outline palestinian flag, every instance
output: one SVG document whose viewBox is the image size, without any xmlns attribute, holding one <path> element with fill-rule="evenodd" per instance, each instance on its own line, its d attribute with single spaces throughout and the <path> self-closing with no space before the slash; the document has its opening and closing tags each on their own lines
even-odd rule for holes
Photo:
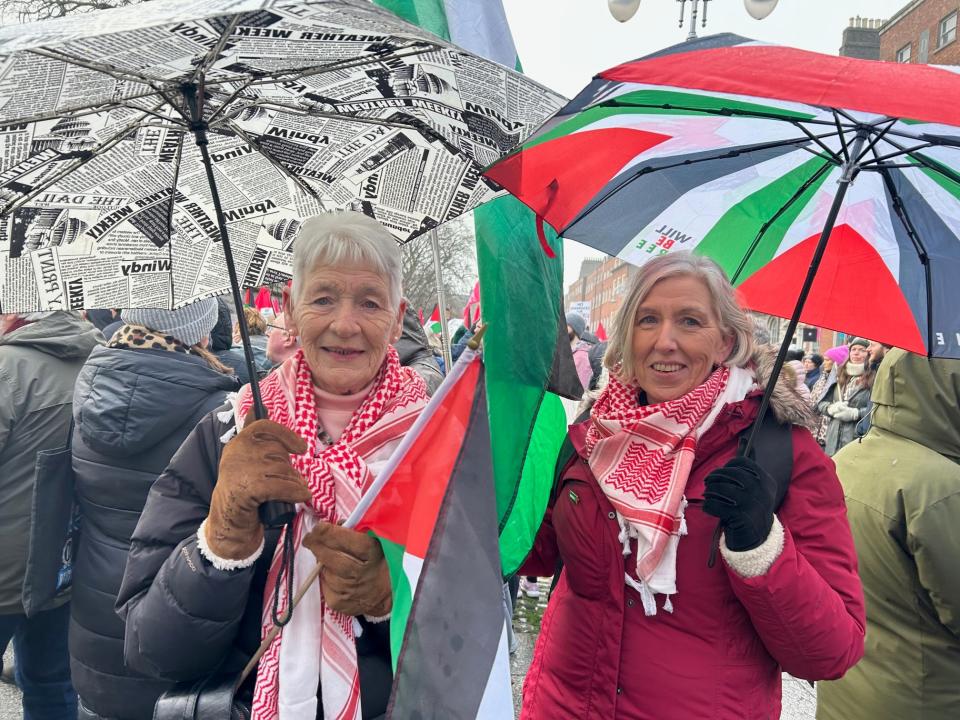
<svg viewBox="0 0 960 720">
<path fill-rule="evenodd" d="M 508 650 L 497 539 L 497 516 L 492 489 L 491 460 L 483 366 L 476 352 L 467 348 L 354 513 L 361 517 L 354 528 L 372 531 L 379 539 L 390 567 L 394 597 L 391 621 L 391 646 L 394 669 L 394 684 L 387 717 L 402 720 L 418 717 L 438 717 L 447 720 L 500 719 L 513 717 Z"/>
<path fill-rule="evenodd" d="M 502 197 L 474 210 L 475 230 L 483 316 L 488 329 L 484 341 L 484 359 L 503 574 L 513 574 L 529 552 L 544 514 L 553 481 L 554 465 L 566 431 L 566 417 L 558 395 L 579 398 L 582 391 L 576 375 L 563 317 L 562 264 L 562 240 L 548 230 L 541 249 L 535 214 L 513 197 Z M 517 70 L 522 70 L 500 0 L 373 0 L 402 18 L 466 49 Z"/>
<path fill-rule="evenodd" d="M 428 330 L 440 337 L 442 328 L 439 305 L 435 305 L 434 309 L 425 327 Z"/>
</svg>

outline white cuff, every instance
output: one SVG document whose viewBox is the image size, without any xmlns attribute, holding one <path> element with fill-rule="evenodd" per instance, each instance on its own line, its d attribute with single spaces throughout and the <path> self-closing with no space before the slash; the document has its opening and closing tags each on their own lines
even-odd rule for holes
<svg viewBox="0 0 960 720">
<path fill-rule="evenodd" d="M 377 617 L 370 616 L 365 614 L 363 617 L 368 622 L 374 624 L 381 623 L 387 621 L 391 619 L 392 611 L 385 615 Z"/>
<path fill-rule="evenodd" d="M 720 547 L 721 553 L 726 563 L 740 576 L 744 578 L 751 578 L 763 575 L 767 572 L 783 551 L 784 543 L 784 528 L 774 513 L 771 529 L 766 540 L 760 545 L 750 550 L 740 552 L 729 550 L 725 542 L 725 537 L 721 538 Z"/>
<path fill-rule="evenodd" d="M 246 558 L 237 560 L 224 558 L 217 555 L 209 548 L 205 534 L 206 520 L 205 518 L 197 530 L 197 547 L 201 555 L 217 569 L 225 571 L 231 571 L 246 568 L 251 566 L 258 560 L 264 549 L 266 539 L 262 539 L 260 544 L 253 554 Z"/>
</svg>

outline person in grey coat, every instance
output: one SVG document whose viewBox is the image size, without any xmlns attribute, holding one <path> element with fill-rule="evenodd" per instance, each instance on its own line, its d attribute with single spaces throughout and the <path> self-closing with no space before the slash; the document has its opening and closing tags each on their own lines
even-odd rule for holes
<svg viewBox="0 0 960 720">
<path fill-rule="evenodd" d="M 59 594 L 47 608 L 26 617 L 22 592 L 27 569 L 37 453 L 67 446 L 74 384 L 86 357 L 103 340 L 100 332 L 90 323 L 62 310 L 58 312 L 0 316 L 0 549 L 0 647 L 6 647 L 12 637 L 17 658 L 15 678 L 23 693 L 23 717 L 27 720 L 64 720 L 76 718 L 76 695 L 71 684 L 67 648 L 67 628 L 69 616 L 69 594 Z"/>
<path fill-rule="evenodd" d="M 107 346 L 94 349 L 80 373 L 73 401 L 75 428 L 72 450 L 76 489 L 83 517 L 81 540 L 76 560 L 70 631 L 70 650 L 73 681 L 80 698 L 79 719 L 150 720 L 156 699 L 169 685 L 127 669 L 123 657 L 124 623 L 114 611 L 131 538 L 152 485 L 199 419 L 223 403 L 227 393 L 240 387 L 234 377 L 204 349 L 217 318 L 217 300 L 207 299 L 176 310 L 123 310 L 124 324 Z"/>
</svg>

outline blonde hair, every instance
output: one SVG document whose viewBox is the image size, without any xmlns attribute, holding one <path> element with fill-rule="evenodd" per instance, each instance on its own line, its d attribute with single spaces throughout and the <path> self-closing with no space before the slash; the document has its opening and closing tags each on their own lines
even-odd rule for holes
<svg viewBox="0 0 960 720">
<path fill-rule="evenodd" d="M 249 306 L 244 306 L 244 315 L 249 334 L 251 336 L 263 335 L 266 333 L 267 325 L 266 321 L 258 310 Z"/>
<path fill-rule="evenodd" d="M 743 367 L 752 356 L 754 345 L 753 335 L 754 323 L 737 302 L 734 289 L 721 267 L 711 259 L 684 251 L 677 251 L 653 259 L 642 266 L 636 274 L 623 304 L 615 316 L 613 329 L 603 363 L 623 383 L 636 384 L 637 375 L 631 348 L 637 310 L 657 282 L 668 278 L 685 276 L 702 280 L 711 297 L 713 311 L 717 318 L 721 334 L 734 339 L 733 348 L 723 364 L 732 367 Z"/>
</svg>

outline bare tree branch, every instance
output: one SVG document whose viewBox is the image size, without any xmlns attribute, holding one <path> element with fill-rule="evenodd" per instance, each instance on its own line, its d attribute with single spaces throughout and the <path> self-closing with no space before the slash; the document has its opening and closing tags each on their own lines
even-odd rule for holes
<svg viewBox="0 0 960 720">
<path fill-rule="evenodd" d="M 462 221 L 450 222 L 438 228 L 440 259 L 447 303 L 456 313 L 459 309 L 456 299 L 469 293 L 476 276 L 476 262 L 472 222 L 467 218 Z M 429 235 L 424 235 L 401 247 L 404 295 L 415 309 L 423 309 L 425 315 L 429 315 L 437 301 L 437 291 L 432 246 Z"/>
<path fill-rule="evenodd" d="M 5 22 L 14 19 L 19 22 L 26 22 L 64 17 L 68 15 L 135 4 L 140 0 L 0 0 L 0 17 Z"/>
</svg>

